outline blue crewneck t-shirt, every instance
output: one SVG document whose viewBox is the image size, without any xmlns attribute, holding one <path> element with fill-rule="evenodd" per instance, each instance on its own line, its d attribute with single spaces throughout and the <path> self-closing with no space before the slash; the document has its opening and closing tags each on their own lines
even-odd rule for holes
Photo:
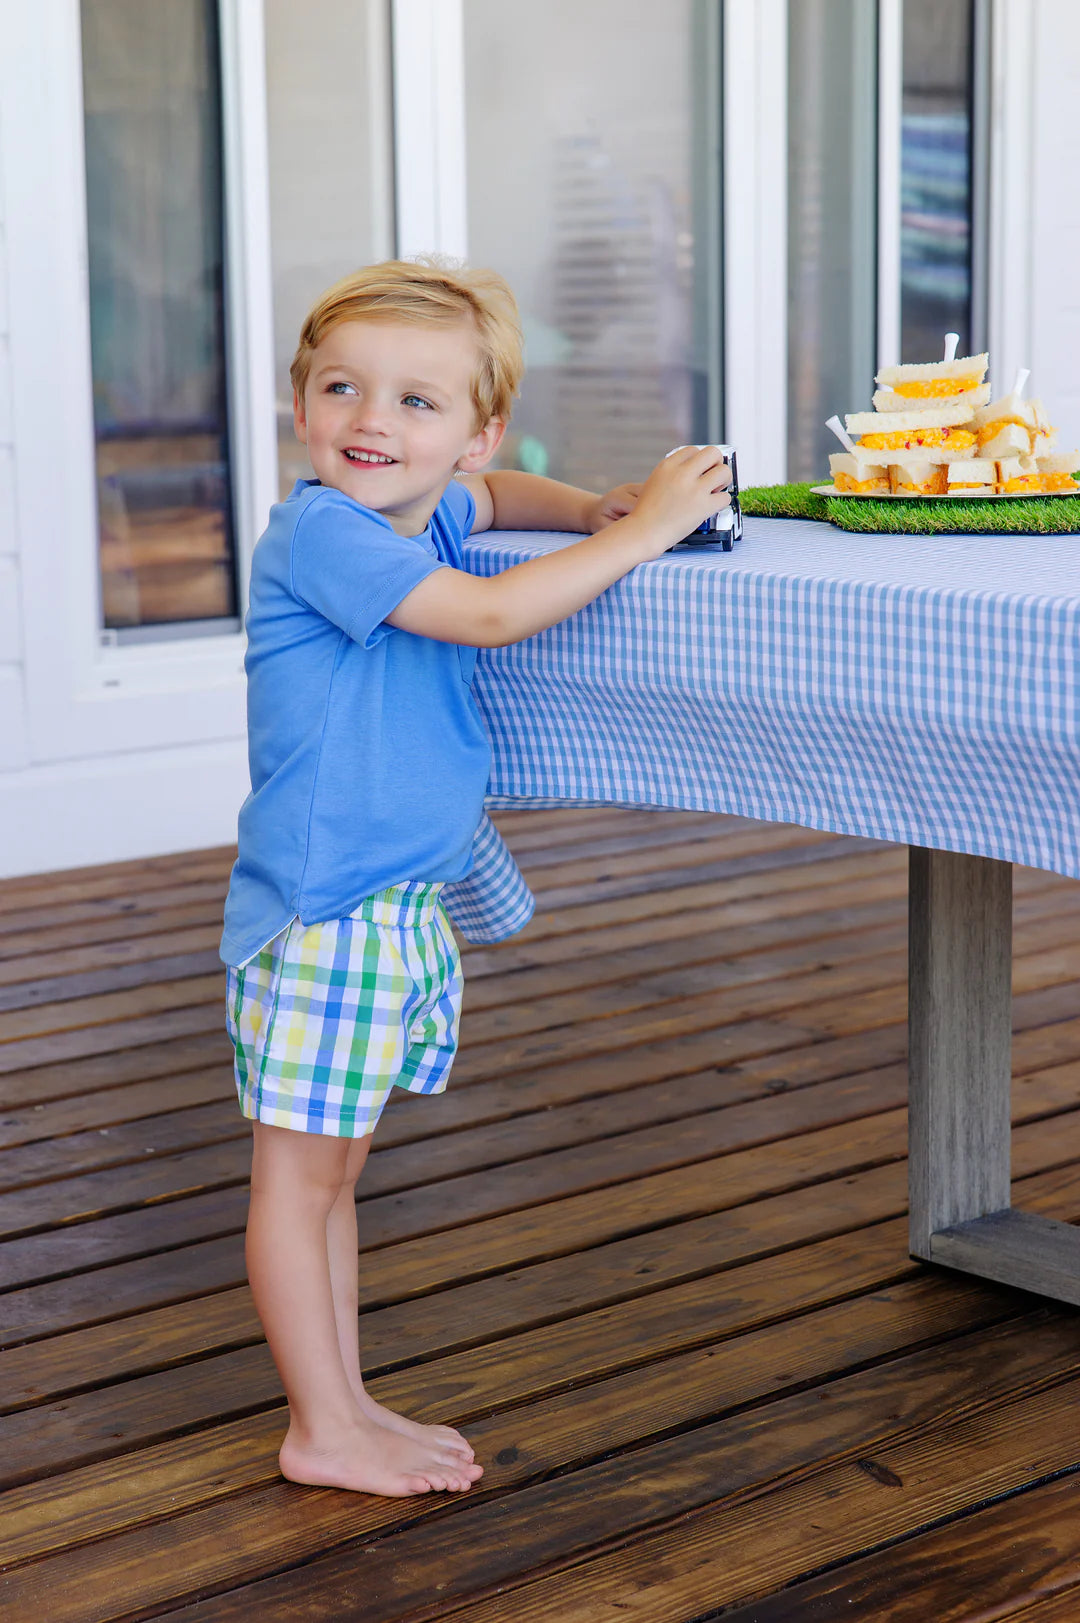
<svg viewBox="0 0 1080 1623">
<path fill-rule="evenodd" d="M 422 536 L 400 537 L 384 517 L 316 481 L 299 481 L 285 501 L 275 505 L 253 555 L 247 630 L 248 720 L 251 791 L 239 813 L 239 853 L 230 882 L 220 956 L 232 967 L 246 962 L 297 916 L 306 925 L 346 916 L 366 897 L 393 884 L 461 879 L 471 867 L 473 837 L 482 815 L 491 759 L 488 739 L 470 690 L 477 649 L 418 636 L 386 624 L 386 617 L 417 584 L 437 568 L 462 566 L 461 547 L 474 519 L 475 506 L 466 486 L 450 483 Z"/>
</svg>

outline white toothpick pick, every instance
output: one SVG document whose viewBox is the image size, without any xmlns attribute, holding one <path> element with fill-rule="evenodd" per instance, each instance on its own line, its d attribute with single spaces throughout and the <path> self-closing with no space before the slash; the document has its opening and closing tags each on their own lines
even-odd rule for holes
<svg viewBox="0 0 1080 1623">
<path fill-rule="evenodd" d="M 1017 396 L 1022 398 L 1030 375 L 1030 369 L 1024 368 L 1019 368 L 1017 372 L 1012 391 Z"/>
<path fill-rule="evenodd" d="M 959 343 L 959 334 L 954 332 L 949 332 L 945 334 L 944 351 L 944 362 L 949 363 L 955 360 L 957 348 Z"/>
<path fill-rule="evenodd" d="M 828 419 L 826 425 L 836 436 L 848 452 L 854 454 L 856 450 L 856 445 L 847 432 L 838 416 L 834 415 Z"/>
</svg>

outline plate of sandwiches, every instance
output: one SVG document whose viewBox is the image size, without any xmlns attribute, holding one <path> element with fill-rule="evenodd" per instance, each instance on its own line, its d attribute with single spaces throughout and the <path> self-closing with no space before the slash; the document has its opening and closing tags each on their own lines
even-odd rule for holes
<svg viewBox="0 0 1080 1623">
<path fill-rule="evenodd" d="M 1021 370 L 1011 390 L 994 401 L 987 377 L 988 354 L 955 358 L 956 334 L 948 334 L 943 362 L 886 366 L 877 375 L 872 411 L 847 414 L 843 429 L 837 416 L 828 422 L 846 449 L 829 457 L 832 484 L 812 487 L 817 494 L 865 498 L 1021 499 L 1080 496 L 1080 451 L 1061 452 L 1041 400 L 1023 398 L 1029 371 Z"/>
</svg>

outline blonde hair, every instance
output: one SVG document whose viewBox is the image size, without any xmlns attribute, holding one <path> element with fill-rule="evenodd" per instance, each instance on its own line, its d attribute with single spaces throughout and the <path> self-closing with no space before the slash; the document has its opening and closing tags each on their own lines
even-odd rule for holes
<svg viewBox="0 0 1080 1623">
<path fill-rule="evenodd" d="M 446 327 L 465 321 L 473 323 L 478 339 L 478 362 L 471 391 L 479 428 L 495 417 L 508 421 L 524 370 L 519 311 L 507 282 L 497 273 L 432 255 L 408 261 L 391 260 L 364 267 L 339 281 L 320 297 L 305 320 L 290 371 L 293 388 L 302 400 L 315 349 L 336 326 L 352 320 L 395 320 L 417 325 L 429 324 Z"/>
</svg>

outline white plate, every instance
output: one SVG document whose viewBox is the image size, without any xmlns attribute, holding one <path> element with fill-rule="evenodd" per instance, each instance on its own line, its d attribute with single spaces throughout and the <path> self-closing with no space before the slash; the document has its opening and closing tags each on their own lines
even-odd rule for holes
<svg viewBox="0 0 1080 1623">
<path fill-rule="evenodd" d="M 839 491 L 834 485 L 811 486 L 812 493 L 856 500 L 970 500 L 974 501 L 1003 500 L 1048 500 L 1062 498 L 1068 499 L 1080 495 L 1080 490 L 1048 493 L 1034 492 L 1014 492 L 990 495 L 969 496 L 960 492 L 930 495 L 906 495 L 887 493 Z"/>
</svg>

